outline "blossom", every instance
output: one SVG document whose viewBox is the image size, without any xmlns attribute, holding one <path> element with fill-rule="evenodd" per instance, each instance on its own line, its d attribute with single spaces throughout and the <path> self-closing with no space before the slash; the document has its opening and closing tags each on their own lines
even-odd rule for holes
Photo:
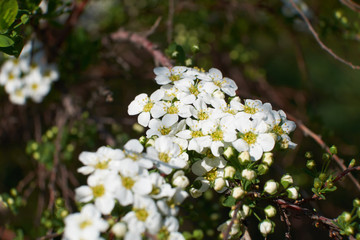
<svg viewBox="0 0 360 240">
<path fill-rule="evenodd" d="M 223 78 L 221 71 L 215 68 L 211 68 L 209 71 L 208 75 L 211 79 L 213 81 L 208 81 L 204 82 L 204 88 L 208 93 L 212 93 L 216 90 L 220 89 L 228 95 L 231 96 L 235 96 L 235 91 L 237 90 L 237 86 L 235 82 L 231 79 L 227 78 Z"/>
<path fill-rule="evenodd" d="M 278 186 L 279 184 L 273 180 L 269 180 L 265 183 L 264 190 L 265 192 L 271 195 L 275 194 L 277 192 Z"/>
<path fill-rule="evenodd" d="M 82 239 L 93 240 L 98 240 L 100 236 L 100 232 L 106 231 L 108 227 L 108 223 L 102 219 L 99 210 L 92 204 L 88 204 L 83 207 L 79 213 L 70 214 L 64 219 L 65 227 L 63 237 L 64 240 L 77 240 Z"/>
<path fill-rule="evenodd" d="M 269 220 L 266 220 L 262 221 L 259 225 L 259 229 L 262 235 L 264 236 L 268 235 L 268 234 L 273 232 L 273 223 Z"/>
<path fill-rule="evenodd" d="M 188 68 L 181 66 L 176 66 L 170 69 L 166 67 L 158 67 L 154 69 L 154 73 L 156 74 L 155 81 L 160 85 L 164 85 L 170 83 L 174 83 L 180 80 L 185 76 L 184 73 L 186 72 Z"/>
</svg>

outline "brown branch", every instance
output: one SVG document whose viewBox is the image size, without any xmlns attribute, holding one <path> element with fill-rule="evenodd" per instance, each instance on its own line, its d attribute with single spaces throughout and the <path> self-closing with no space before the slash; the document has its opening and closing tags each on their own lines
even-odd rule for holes
<svg viewBox="0 0 360 240">
<path fill-rule="evenodd" d="M 50 234 L 37 238 L 37 240 L 41 240 L 52 239 L 58 237 L 62 235 L 62 233 L 53 233 L 51 234 Z"/>
<path fill-rule="evenodd" d="M 162 17 L 160 16 L 159 16 L 151 28 L 145 32 L 144 32 L 143 36 L 146 38 L 153 34 L 155 32 L 159 25 L 161 21 Z"/>
<path fill-rule="evenodd" d="M 305 136 L 309 136 L 315 140 L 327 153 L 329 153 L 339 166 L 340 167 L 342 171 L 346 171 L 347 168 L 344 163 L 344 160 L 340 158 L 335 154 L 332 154 L 329 147 L 327 145 L 322 139 L 320 135 L 318 135 L 305 126 L 302 122 L 298 120 L 294 117 L 292 115 L 288 114 L 288 118 L 291 120 L 295 121 L 297 125 L 303 132 Z M 351 181 L 352 181 L 359 191 L 360 191 L 360 185 L 357 179 L 350 173 L 348 173 L 348 175 Z"/>
<path fill-rule="evenodd" d="M 317 33 L 311 24 L 309 20 L 299 7 L 295 4 L 293 0 L 288 0 L 302 18 L 307 26 L 309 30 L 315 39 L 321 47 L 323 49 L 327 52 L 333 57 L 337 60 L 347 65 L 353 69 L 357 69 L 356 70 L 360 69 L 360 66 L 354 64 L 342 58 L 333 52 L 333 50 L 328 47 L 322 42 Z"/>
<path fill-rule="evenodd" d="M 340 2 L 348 7 L 354 11 L 359 12 L 360 12 L 360 5 L 350 0 L 340 0 Z"/>
<path fill-rule="evenodd" d="M 229 237 L 230 232 L 233 225 L 237 217 L 237 214 L 239 210 L 242 203 L 242 201 L 240 201 L 235 205 L 235 209 L 231 220 L 224 234 L 223 239 L 223 240 L 227 240 Z"/>
<path fill-rule="evenodd" d="M 22 192 L 26 185 L 27 185 L 34 179 L 35 175 L 36 174 L 32 171 L 28 173 L 18 184 L 16 188 L 17 192 Z"/>
<path fill-rule="evenodd" d="M 347 169 L 335 177 L 335 179 L 331 182 L 336 182 L 340 180 L 342 178 L 348 174 L 352 171 L 360 171 L 360 166 L 356 166 L 356 167 L 347 168 Z"/>
<path fill-rule="evenodd" d="M 114 41 L 123 41 L 125 40 L 142 47 L 148 52 L 152 55 L 156 62 L 157 62 L 166 67 L 172 67 L 172 65 L 170 61 L 161 51 L 156 49 L 154 45 L 154 44 L 144 37 L 139 34 L 135 33 L 132 33 L 122 29 L 119 29 L 117 32 L 110 34 L 110 39 Z M 103 42 L 107 42 L 105 38 Z"/>
</svg>

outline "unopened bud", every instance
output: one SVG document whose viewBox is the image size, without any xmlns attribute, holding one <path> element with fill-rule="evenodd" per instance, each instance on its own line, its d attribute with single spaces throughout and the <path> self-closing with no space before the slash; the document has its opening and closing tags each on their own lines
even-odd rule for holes
<svg viewBox="0 0 360 240">
<path fill-rule="evenodd" d="M 236 172 L 236 169 L 232 166 L 227 166 L 226 168 L 225 166 L 224 173 L 224 177 L 228 179 L 233 179 Z"/>
<path fill-rule="evenodd" d="M 268 165 L 264 164 L 259 164 L 258 167 L 258 173 L 259 175 L 263 175 L 267 173 L 269 169 Z"/>
<path fill-rule="evenodd" d="M 176 187 L 178 187 L 184 189 L 189 185 L 189 179 L 184 175 L 180 175 L 174 178 L 173 176 L 172 184 Z"/>
<path fill-rule="evenodd" d="M 338 153 L 337 148 L 335 145 L 332 145 L 329 150 L 330 150 L 331 154 L 333 154 L 333 155 Z"/>
<path fill-rule="evenodd" d="M 351 226 L 347 226 L 344 231 L 346 236 L 347 234 L 348 236 L 354 234 L 354 228 Z"/>
<path fill-rule="evenodd" d="M 155 146 L 155 140 L 151 138 L 149 139 L 148 139 L 145 145 L 145 147 Z"/>
<path fill-rule="evenodd" d="M 251 181 L 255 179 L 256 175 L 255 171 L 248 169 L 244 169 L 241 174 L 243 178 L 247 179 L 247 180 Z"/>
<path fill-rule="evenodd" d="M 319 176 L 319 179 L 323 182 L 327 179 L 327 175 L 325 173 L 321 173 Z"/>
<path fill-rule="evenodd" d="M 314 160 L 308 160 L 306 164 L 306 167 L 311 170 L 312 169 L 316 166 L 314 165 L 316 165 Z"/>
<path fill-rule="evenodd" d="M 145 136 L 141 136 L 139 139 L 139 142 L 143 145 L 147 144 L 146 143 L 147 138 Z"/>
<path fill-rule="evenodd" d="M 289 188 L 287 190 L 288 198 L 296 200 L 298 197 L 298 192 L 296 188 L 294 187 Z"/>
<path fill-rule="evenodd" d="M 270 180 L 266 182 L 264 187 L 264 191 L 269 194 L 272 195 L 276 193 L 278 188 L 278 183 L 273 180 Z"/>
<path fill-rule="evenodd" d="M 216 180 L 215 178 L 214 186 L 214 190 L 217 191 L 221 191 L 226 185 L 226 183 L 224 179 L 222 178 L 217 178 Z"/>
<path fill-rule="evenodd" d="M 224 157 L 228 160 L 234 156 L 234 151 L 233 147 L 229 146 L 230 147 L 227 147 L 223 153 Z"/>
<path fill-rule="evenodd" d="M 281 185 L 285 188 L 289 187 L 288 186 L 293 184 L 293 179 L 291 175 L 287 174 L 285 175 L 281 178 Z"/>
<path fill-rule="evenodd" d="M 269 234 L 273 232 L 273 223 L 269 220 L 267 219 L 263 221 L 259 224 L 259 227 L 258 225 L 260 231 L 263 236 L 267 236 Z"/>
<path fill-rule="evenodd" d="M 358 208 L 359 206 L 360 208 L 360 200 L 357 198 L 353 200 L 353 206 Z"/>
<path fill-rule="evenodd" d="M 330 155 L 328 153 L 324 153 L 322 156 L 323 161 L 328 161 L 330 159 Z"/>
<path fill-rule="evenodd" d="M 264 211 L 266 215 L 266 216 L 270 218 L 275 216 L 277 212 L 274 206 L 270 205 L 268 205 L 264 210 Z"/>
<path fill-rule="evenodd" d="M 195 188 L 190 188 L 190 191 L 189 189 L 190 194 L 193 198 L 197 198 L 201 196 L 202 196 L 202 192 L 199 190 Z"/>
<path fill-rule="evenodd" d="M 199 51 L 200 49 L 198 45 L 194 45 L 191 47 L 191 51 L 194 53 L 200 52 Z"/>
<path fill-rule="evenodd" d="M 348 167 L 350 168 L 355 166 L 356 162 L 356 160 L 354 159 L 352 159 L 349 164 Z"/>
<path fill-rule="evenodd" d="M 305 154 L 305 158 L 310 159 L 314 156 L 313 155 L 311 152 L 306 152 Z"/>
<path fill-rule="evenodd" d="M 273 153 L 269 152 L 265 152 L 263 155 L 263 157 L 262 162 L 268 166 L 271 166 L 273 162 Z"/>
<path fill-rule="evenodd" d="M 213 92 L 213 96 L 216 98 L 221 99 L 225 99 L 225 95 L 222 91 L 218 90 L 217 90 Z"/>
<path fill-rule="evenodd" d="M 137 133 L 142 133 L 144 131 L 144 127 L 137 123 L 135 123 L 134 125 L 133 123 L 132 129 Z"/>
<path fill-rule="evenodd" d="M 235 187 L 232 191 L 232 196 L 236 199 L 242 198 L 245 194 L 245 192 L 242 187 Z"/>
<path fill-rule="evenodd" d="M 127 227 L 125 223 L 121 222 L 117 222 L 119 223 L 115 223 L 111 229 L 112 233 L 118 238 L 124 237 L 127 231 Z"/>
<path fill-rule="evenodd" d="M 250 162 L 250 156 L 249 152 L 245 151 L 243 152 L 241 152 L 238 157 L 239 162 L 243 165 L 248 164 L 246 163 Z"/>
<path fill-rule="evenodd" d="M 343 212 L 340 216 L 340 218 L 341 218 L 346 222 L 350 222 L 351 220 L 351 214 L 348 212 L 347 211 Z"/>
</svg>

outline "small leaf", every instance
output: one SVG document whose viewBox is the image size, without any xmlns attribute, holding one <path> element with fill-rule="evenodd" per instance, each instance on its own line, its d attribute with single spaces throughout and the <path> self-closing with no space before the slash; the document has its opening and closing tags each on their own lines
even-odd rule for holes
<svg viewBox="0 0 360 240">
<path fill-rule="evenodd" d="M 4 35 L 0 35 L 0 47 L 8 47 L 13 45 L 14 43 L 14 41 L 10 38 Z"/>
<path fill-rule="evenodd" d="M 11 25 L 15 20 L 16 16 L 18 12 L 18 5 L 16 0 L 0 0 L 0 31 L 5 32 Z"/>
<path fill-rule="evenodd" d="M 223 204 L 223 206 L 227 207 L 231 207 L 235 205 L 236 201 L 236 199 L 234 197 L 230 196 L 228 197 L 224 200 L 222 204 Z"/>
</svg>

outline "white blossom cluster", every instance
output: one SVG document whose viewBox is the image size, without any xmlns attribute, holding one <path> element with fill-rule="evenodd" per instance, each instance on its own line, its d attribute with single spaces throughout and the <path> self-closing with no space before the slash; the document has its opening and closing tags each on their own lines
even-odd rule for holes
<svg viewBox="0 0 360 240">
<path fill-rule="evenodd" d="M 218 69 L 213 68 L 206 72 L 197 68 L 192 68 L 177 66 L 170 69 L 163 67 L 154 68 L 155 80 L 161 87 L 149 96 L 143 93 L 137 96 L 130 104 L 127 111 L 131 115 L 138 115 L 138 123 L 149 128 L 146 133 L 147 138 L 167 136 L 173 142 L 179 144 L 181 150 L 178 155 L 182 161 L 171 162 L 171 166 L 183 167 L 189 150 L 203 155 L 202 159 L 192 164 L 191 169 L 202 183 L 201 189 L 191 189 L 190 193 L 194 196 L 199 196 L 212 185 L 217 192 L 223 192 L 226 188 L 227 183 L 224 177 L 224 170 L 228 163 L 222 156 L 223 149 L 231 147 L 254 161 L 261 159 L 264 153 L 272 151 L 276 143 L 283 148 L 292 148 L 296 146 L 291 140 L 288 134 L 295 129 L 295 123 L 286 119 L 286 114 L 282 111 L 274 111 L 270 103 L 263 103 L 259 100 L 246 99 L 243 103 L 236 95 L 237 86 L 234 81 L 223 76 Z M 169 173 L 165 168 L 162 172 Z"/>
<path fill-rule="evenodd" d="M 167 182 L 163 176 L 155 171 L 148 172 L 154 165 L 157 159 L 165 160 L 172 159 L 168 162 L 175 165 L 184 160 L 177 160 L 179 148 L 165 137 L 155 140 L 154 146 L 147 149 L 148 154 L 143 154 L 144 146 L 137 140 L 131 140 L 124 146 L 124 150 L 101 147 L 95 152 L 82 152 L 78 158 L 85 165 L 77 170 L 81 173 L 88 176 L 87 185 L 81 186 L 75 190 L 76 200 L 81 203 L 88 203 L 82 208 L 80 213 L 71 214 L 65 218 L 65 227 L 63 238 L 69 240 L 88 239 L 100 239 L 101 233 L 107 231 L 110 227 L 109 223 L 100 216 L 110 217 L 110 213 L 121 214 L 114 209 L 117 203 L 122 207 L 132 206 L 130 211 L 124 213 L 111 228 L 111 232 L 117 237 L 127 240 L 141 240 L 145 236 L 158 236 L 165 240 L 184 240 L 182 234 L 178 232 L 179 223 L 176 217 L 179 210 L 179 206 L 188 195 L 183 189 L 189 184 L 189 180 L 184 176 L 184 171 L 178 171 L 172 176 L 173 186 Z M 171 172 L 169 165 L 165 165 L 164 172 Z M 162 164 L 158 169 L 162 170 Z"/>
<path fill-rule="evenodd" d="M 47 63 L 45 54 L 41 47 L 41 45 L 38 41 L 34 40 L 26 44 L 18 58 L 10 57 L 2 66 L 0 72 L 0 85 L 4 87 L 6 92 L 9 96 L 10 101 L 15 104 L 22 105 L 26 103 L 27 98 L 31 98 L 34 102 L 38 103 L 42 101 L 44 97 L 48 94 L 51 88 L 51 84 L 58 79 L 59 75 L 56 65 Z"/>
</svg>

